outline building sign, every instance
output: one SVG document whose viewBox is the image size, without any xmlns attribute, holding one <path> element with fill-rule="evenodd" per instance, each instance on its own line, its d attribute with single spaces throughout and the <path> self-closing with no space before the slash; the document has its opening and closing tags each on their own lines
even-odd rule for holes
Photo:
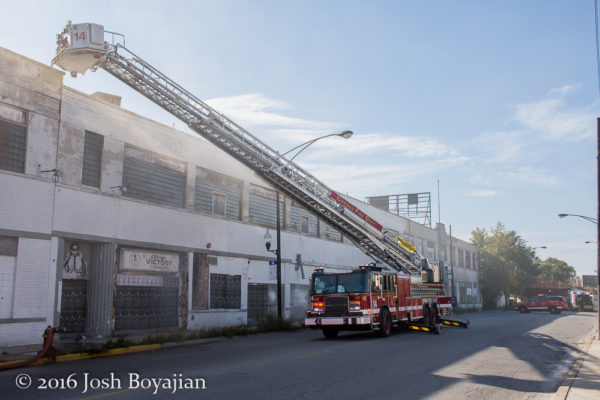
<svg viewBox="0 0 600 400">
<path fill-rule="evenodd" d="M 120 271 L 147 271 L 169 273 L 178 272 L 179 268 L 179 255 L 175 253 L 154 252 L 149 250 L 144 250 L 125 249 L 121 250 Z"/>
<path fill-rule="evenodd" d="M 330 196 L 339 203 L 345 207 L 375 228 L 381 232 L 383 228 L 382 225 L 367 215 L 362 211 L 352 204 L 346 200 L 341 196 L 334 191 L 331 191 Z"/>
</svg>

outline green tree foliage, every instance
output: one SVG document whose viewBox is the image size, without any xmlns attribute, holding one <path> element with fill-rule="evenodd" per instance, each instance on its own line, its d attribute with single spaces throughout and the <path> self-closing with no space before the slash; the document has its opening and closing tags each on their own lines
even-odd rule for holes
<svg viewBox="0 0 600 400">
<path fill-rule="evenodd" d="M 542 279 L 557 281 L 561 282 L 567 285 L 569 285 L 572 279 L 576 277 L 576 271 L 573 267 L 569 265 L 564 261 L 551 257 L 550 257 L 545 260 L 541 261 L 537 260 L 539 276 Z"/>
<path fill-rule="evenodd" d="M 509 230 L 500 222 L 489 232 L 485 229 L 477 228 L 472 231 L 471 242 L 478 246 L 480 250 L 480 283 L 484 306 L 488 308 L 494 307 L 499 296 L 503 294 L 508 295 L 514 294 L 520 295 L 525 287 L 529 286 L 537 277 L 537 269 L 535 263 L 535 253 L 514 230 Z"/>
</svg>

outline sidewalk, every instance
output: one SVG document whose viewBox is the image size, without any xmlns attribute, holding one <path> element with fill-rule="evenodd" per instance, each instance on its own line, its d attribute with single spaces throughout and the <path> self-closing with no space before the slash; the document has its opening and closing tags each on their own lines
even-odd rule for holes
<svg viewBox="0 0 600 400">
<path fill-rule="evenodd" d="M 570 400 L 596 400 L 600 399 L 600 341 L 597 334 L 592 341 L 580 367 L 576 375 L 573 379 L 565 399 Z"/>
</svg>

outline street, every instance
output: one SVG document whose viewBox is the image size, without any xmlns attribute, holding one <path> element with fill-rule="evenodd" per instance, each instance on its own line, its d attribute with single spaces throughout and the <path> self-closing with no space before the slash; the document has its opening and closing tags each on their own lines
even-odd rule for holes
<svg viewBox="0 0 600 400">
<path fill-rule="evenodd" d="M 173 398 L 196 399 L 315 399 L 430 398 L 515 399 L 548 397 L 560 383 L 580 347 L 591 335 L 596 323 L 597 313 L 565 313 L 555 315 L 545 312 L 526 314 L 499 311 L 461 315 L 471 320 L 470 329 L 444 328 L 440 335 L 395 330 L 389 338 L 380 339 L 369 333 L 343 333 L 335 340 L 324 339 L 320 331 L 304 329 L 299 331 L 269 333 L 246 337 L 220 338 L 207 343 L 166 348 L 149 352 L 3 371 L 0 375 L 3 399 L 91 399 L 96 398 L 119 399 Z M 19 390 L 17 384 L 24 385 L 24 373 L 31 377 L 31 387 Z"/>
</svg>

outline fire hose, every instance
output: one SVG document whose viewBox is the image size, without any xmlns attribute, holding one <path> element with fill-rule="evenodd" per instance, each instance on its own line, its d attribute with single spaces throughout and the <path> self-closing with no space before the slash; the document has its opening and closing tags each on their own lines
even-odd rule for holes
<svg viewBox="0 0 600 400">
<path fill-rule="evenodd" d="M 48 326 L 44 331 L 43 336 L 44 340 L 42 349 L 33 357 L 29 359 L 25 360 L 17 361 L 8 364 L 0 365 L 0 371 L 22 367 L 30 364 L 38 360 L 44 356 L 50 349 L 54 349 L 53 344 L 54 335 L 59 328 Z"/>
</svg>

